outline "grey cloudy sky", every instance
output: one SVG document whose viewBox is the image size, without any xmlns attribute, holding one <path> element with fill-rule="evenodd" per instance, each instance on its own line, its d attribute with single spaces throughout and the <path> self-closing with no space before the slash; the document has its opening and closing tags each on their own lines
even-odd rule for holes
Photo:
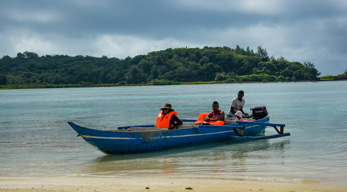
<svg viewBox="0 0 347 192">
<path fill-rule="evenodd" d="M 290 61 L 313 62 L 322 75 L 335 75 L 343 73 L 347 68 L 347 0 L 341 0 L 29 0 L 0 0 L 0 56 L 8 55 L 14 57 L 19 52 L 30 51 L 43 55 L 64 54 L 72 56 L 77 55 L 104 56 L 122 58 L 134 56 L 168 48 L 216 46 L 226 46 L 234 48 L 238 45 L 244 48 L 248 46 L 255 50 L 260 45 L 268 51 L 269 55 L 277 58 L 282 56 Z"/>
</svg>

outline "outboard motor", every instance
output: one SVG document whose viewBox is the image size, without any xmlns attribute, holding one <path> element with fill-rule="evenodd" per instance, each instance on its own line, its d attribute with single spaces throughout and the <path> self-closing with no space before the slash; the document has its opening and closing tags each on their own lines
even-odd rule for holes
<svg viewBox="0 0 347 192">
<path fill-rule="evenodd" d="M 260 119 L 261 119 L 267 116 L 268 114 L 266 107 L 267 106 L 257 106 L 252 108 L 251 107 L 252 113 L 252 117 L 257 120 Z"/>
</svg>

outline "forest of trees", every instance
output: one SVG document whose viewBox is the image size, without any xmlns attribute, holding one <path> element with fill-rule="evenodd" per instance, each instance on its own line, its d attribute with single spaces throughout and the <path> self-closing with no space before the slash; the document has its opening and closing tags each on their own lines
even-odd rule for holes
<svg viewBox="0 0 347 192">
<path fill-rule="evenodd" d="M 237 46 L 235 49 L 227 47 L 182 48 L 168 49 L 149 53 L 146 55 L 139 55 L 132 58 L 128 57 L 124 59 L 101 57 L 84 56 L 52 55 L 39 56 L 38 54 L 31 52 L 18 53 L 16 57 L 3 56 L 0 60 L 0 87 L 5 88 L 48 87 L 85 86 L 118 85 L 151 84 L 151 85 L 180 83 L 185 82 L 263 82 L 286 81 L 302 81 L 306 80 L 313 81 L 319 80 L 319 73 L 312 62 L 292 62 L 287 60 L 283 57 L 278 58 L 270 57 L 265 49 L 259 46 L 256 52 L 248 47 L 244 49 Z"/>
</svg>

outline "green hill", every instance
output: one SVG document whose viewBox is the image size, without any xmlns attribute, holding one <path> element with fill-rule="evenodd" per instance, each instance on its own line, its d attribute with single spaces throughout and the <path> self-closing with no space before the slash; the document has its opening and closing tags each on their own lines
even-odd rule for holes
<svg viewBox="0 0 347 192">
<path fill-rule="evenodd" d="M 123 59 L 103 57 L 82 56 L 50 55 L 40 56 L 36 53 L 30 52 L 18 53 L 16 57 L 3 56 L 0 60 L 0 88 L 50 87 L 89 86 L 122 85 L 147 84 L 167 84 L 191 82 L 258 82 L 289 81 L 318 80 L 319 73 L 312 62 L 307 62 L 304 63 L 287 61 L 285 58 L 281 57 L 277 59 L 269 56 L 266 50 L 259 46 L 256 52 L 248 48 L 244 49 L 238 46 L 234 49 L 223 47 L 185 48 L 168 49 L 149 53 L 146 55 L 140 55 Z"/>
</svg>

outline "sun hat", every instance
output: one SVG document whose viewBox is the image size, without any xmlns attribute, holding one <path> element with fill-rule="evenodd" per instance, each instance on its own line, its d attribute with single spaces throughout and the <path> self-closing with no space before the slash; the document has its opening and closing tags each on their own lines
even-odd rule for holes
<svg viewBox="0 0 347 192">
<path fill-rule="evenodd" d="M 163 107 L 159 110 L 168 109 L 172 109 L 172 105 L 168 103 L 167 103 L 163 106 L 165 107 Z"/>
<path fill-rule="evenodd" d="M 242 112 L 241 111 L 238 111 L 234 114 L 237 116 L 241 118 L 242 118 Z"/>
</svg>

